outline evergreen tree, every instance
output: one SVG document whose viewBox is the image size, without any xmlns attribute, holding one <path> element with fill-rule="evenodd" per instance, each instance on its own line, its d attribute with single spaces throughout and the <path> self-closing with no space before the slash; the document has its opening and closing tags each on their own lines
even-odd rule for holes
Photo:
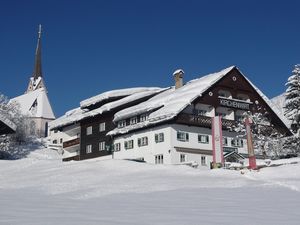
<svg viewBox="0 0 300 225">
<path fill-rule="evenodd" d="M 287 87 L 285 95 L 285 99 L 284 114 L 287 118 L 287 119 L 291 121 L 291 128 L 296 134 L 300 126 L 300 65 L 298 64 L 299 65 L 295 65 L 295 67 L 293 71 L 292 70 L 292 74 L 288 79 L 288 80 L 286 84 Z"/>
</svg>

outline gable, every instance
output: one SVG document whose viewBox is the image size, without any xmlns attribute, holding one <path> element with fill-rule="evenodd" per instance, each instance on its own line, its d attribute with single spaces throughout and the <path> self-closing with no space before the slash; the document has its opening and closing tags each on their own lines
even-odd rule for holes
<svg viewBox="0 0 300 225">
<path fill-rule="evenodd" d="M 290 134 L 290 131 L 286 122 L 276 110 L 277 108 L 272 107 L 271 101 L 257 88 L 236 68 L 230 71 L 223 77 L 209 88 L 199 97 L 192 103 L 194 105 L 198 103 L 207 104 L 212 106 L 216 108 L 221 107 L 229 108 L 234 111 L 239 110 L 244 111 L 259 112 L 263 114 L 267 111 L 267 116 L 270 120 L 273 125 L 279 129 L 283 133 Z M 219 95 L 224 95 L 223 97 Z"/>
</svg>

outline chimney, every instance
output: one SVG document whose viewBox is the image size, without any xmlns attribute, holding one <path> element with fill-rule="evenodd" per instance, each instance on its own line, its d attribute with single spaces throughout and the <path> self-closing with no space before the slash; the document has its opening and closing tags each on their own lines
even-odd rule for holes
<svg viewBox="0 0 300 225">
<path fill-rule="evenodd" d="M 183 79 L 184 71 L 181 69 L 177 69 L 179 70 L 176 70 L 173 74 L 175 81 L 175 89 L 177 89 L 183 86 Z"/>
</svg>

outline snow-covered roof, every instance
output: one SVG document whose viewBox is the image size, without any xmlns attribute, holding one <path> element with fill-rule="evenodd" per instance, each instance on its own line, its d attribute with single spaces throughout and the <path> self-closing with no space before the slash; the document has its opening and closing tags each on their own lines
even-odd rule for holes
<svg viewBox="0 0 300 225">
<path fill-rule="evenodd" d="M 155 96 L 147 101 L 132 107 L 123 110 L 115 114 L 114 121 L 117 121 L 134 116 L 144 113 L 150 112 L 156 109 L 159 109 L 149 115 L 149 122 L 158 122 L 164 120 L 168 120 L 173 118 L 194 100 L 201 95 L 205 91 L 214 83 L 219 80 L 230 71 L 235 67 L 233 66 L 225 69 L 217 73 L 210 74 L 205 76 L 198 79 L 192 80 L 185 84 L 183 87 L 176 89 L 172 87 L 168 90 L 162 93 Z"/>
<path fill-rule="evenodd" d="M 189 105 L 197 98 L 199 97 L 214 84 L 236 67 L 232 66 L 215 73 L 209 74 L 200 78 L 192 80 L 185 84 L 183 87 L 176 89 L 173 87 L 166 91 L 161 93 L 146 101 L 135 106 L 122 110 L 115 114 L 114 121 L 115 122 L 145 113 L 149 113 L 149 116 L 147 120 L 137 124 L 128 126 L 121 128 L 117 128 L 107 134 L 111 135 L 127 133 L 128 131 L 133 130 L 147 126 L 153 124 L 170 120 L 176 116 Z M 272 104 L 270 100 L 251 82 L 241 73 L 249 82 L 253 87 L 261 96 L 270 107 L 274 111 L 288 128 L 288 124 L 286 120 L 280 113 Z"/>
<path fill-rule="evenodd" d="M 22 114 L 27 116 L 34 117 L 51 119 L 55 119 L 55 117 L 51 106 L 48 98 L 46 90 L 44 88 L 40 88 L 35 90 L 11 99 L 10 102 L 15 102 L 19 104 L 20 105 L 20 109 Z"/>
<path fill-rule="evenodd" d="M 61 117 L 49 123 L 50 129 L 54 129 L 78 122 L 84 119 L 89 117 L 93 117 L 104 113 L 126 104 L 155 94 L 163 91 L 167 89 L 159 88 L 138 88 L 140 89 L 134 88 L 137 90 L 130 92 L 133 93 L 128 96 L 128 89 L 111 91 L 111 93 L 127 93 L 124 97 L 118 100 L 107 103 L 96 109 L 89 111 L 87 109 L 77 108 L 70 111 Z"/>
<path fill-rule="evenodd" d="M 115 90 L 105 92 L 87 99 L 80 102 L 80 106 L 81 108 L 85 108 L 95 104 L 100 103 L 111 98 L 125 97 L 139 92 L 152 91 L 160 90 L 162 88 L 152 87 L 138 87 L 134 88 L 130 88 Z"/>
<path fill-rule="evenodd" d="M 16 125 L 15 123 L 14 123 L 10 120 L 0 113 L 0 122 L 9 128 L 10 130 L 15 131 L 16 131 L 17 126 Z M 0 134 L 1 132 L 2 128 L 1 130 L 0 128 Z"/>
<path fill-rule="evenodd" d="M 83 118 L 83 113 L 86 111 L 84 110 L 79 107 L 74 109 L 73 109 L 65 113 L 66 114 L 62 116 L 50 122 L 49 121 L 49 126 L 50 130 L 51 130 L 62 127 L 67 125 L 72 124 L 78 121 Z"/>
</svg>

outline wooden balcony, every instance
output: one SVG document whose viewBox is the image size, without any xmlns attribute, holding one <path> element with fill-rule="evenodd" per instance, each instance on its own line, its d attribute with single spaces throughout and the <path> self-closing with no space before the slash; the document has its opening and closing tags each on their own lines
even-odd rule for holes
<svg viewBox="0 0 300 225">
<path fill-rule="evenodd" d="M 190 125 L 195 126 L 206 127 L 211 128 L 212 121 L 212 117 L 203 116 L 199 115 L 195 115 L 191 114 L 182 113 L 178 115 L 177 118 L 176 122 L 182 124 Z M 233 120 L 222 119 L 222 125 L 223 129 L 227 129 L 234 126 L 236 122 Z"/>
<path fill-rule="evenodd" d="M 63 142 L 63 148 L 66 148 L 71 147 L 77 145 L 81 144 L 80 143 L 80 138 L 75 138 L 77 139 L 68 140 L 70 141 Z"/>
</svg>

